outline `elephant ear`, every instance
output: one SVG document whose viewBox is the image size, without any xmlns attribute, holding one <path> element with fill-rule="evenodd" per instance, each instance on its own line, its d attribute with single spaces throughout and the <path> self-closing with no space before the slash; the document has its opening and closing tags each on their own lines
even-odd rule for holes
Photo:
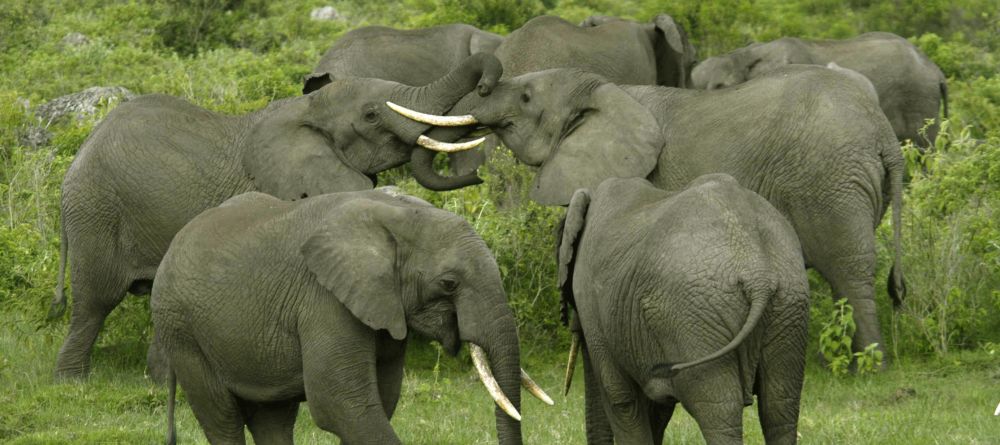
<svg viewBox="0 0 1000 445">
<path fill-rule="evenodd" d="M 654 169 L 664 144 L 663 136 L 660 127 L 650 111 L 616 85 L 605 82 L 590 93 L 589 108 L 579 126 L 561 140 L 536 174 L 530 196 L 536 202 L 547 205 L 567 205 L 574 191 L 583 188 L 595 189 L 603 180 L 612 177 L 635 177 L 646 178 Z"/>
<path fill-rule="evenodd" d="M 407 330 L 397 270 L 397 240 L 384 223 L 393 219 L 405 218 L 405 209 L 366 199 L 359 199 L 335 208 L 336 215 L 320 224 L 316 231 L 302 246 L 300 250 L 308 269 L 322 286 L 328 290 L 361 321 L 374 330 L 386 329 L 394 339 L 401 340 L 406 337 Z"/>
<path fill-rule="evenodd" d="M 319 89 L 333 81 L 333 75 L 327 72 L 323 72 L 321 73 L 311 73 L 303 77 L 303 96 Z"/>
<path fill-rule="evenodd" d="M 577 248 L 582 235 L 591 198 L 589 190 L 585 189 L 579 189 L 574 192 L 561 226 L 558 242 L 557 252 L 558 266 L 558 284 L 561 294 L 561 299 L 564 322 L 568 321 L 569 306 L 575 305 L 572 281 Z"/>
<path fill-rule="evenodd" d="M 331 139 L 314 128 L 304 125 L 297 119 L 298 111 L 304 104 L 292 103 L 272 111 L 270 115 L 255 124 L 248 138 L 243 160 L 244 169 L 253 182 L 257 190 L 285 200 L 299 199 L 334 192 L 366 190 L 373 188 L 371 179 L 348 166 L 333 148 Z M 304 101 L 309 97 L 303 97 L 295 100 Z"/>
<path fill-rule="evenodd" d="M 683 28 L 670 16 L 665 14 L 658 14 L 653 21 L 656 30 L 657 40 L 654 45 L 657 67 L 657 83 L 660 85 L 687 88 L 689 75 L 688 70 L 695 60 L 695 50 L 688 40 Z"/>
</svg>

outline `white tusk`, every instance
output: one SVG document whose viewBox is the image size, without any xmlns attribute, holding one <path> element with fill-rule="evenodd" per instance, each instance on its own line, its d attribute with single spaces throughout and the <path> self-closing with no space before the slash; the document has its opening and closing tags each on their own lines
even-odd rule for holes
<svg viewBox="0 0 1000 445">
<path fill-rule="evenodd" d="M 476 344 L 469 343 L 470 354 L 479 377 L 492 397 L 500 408 L 511 417 L 521 422 L 521 416 L 517 410 L 505 395 L 492 374 L 489 363 L 484 350 Z"/>
<path fill-rule="evenodd" d="M 438 126 L 461 126 L 477 124 L 478 120 L 473 115 L 449 116 L 443 116 L 424 113 L 406 108 L 400 105 L 387 101 L 386 104 L 392 110 L 412 120 L 423 123 Z"/>
<path fill-rule="evenodd" d="M 485 141 L 485 138 L 480 138 L 470 141 L 459 143 L 448 143 L 436 140 L 426 136 L 420 135 L 417 140 L 417 144 L 428 149 L 439 152 L 452 153 L 464 151 L 477 147 Z"/>
<path fill-rule="evenodd" d="M 521 381 L 523 386 L 535 397 L 550 406 L 554 405 L 554 401 L 537 385 L 523 369 L 521 369 Z"/>
<path fill-rule="evenodd" d="M 580 334 L 575 331 L 572 335 L 571 347 L 569 353 L 565 372 L 564 385 L 564 396 L 568 395 L 574 375 L 578 349 L 580 345 Z"/>
<path fill-rule="evenodd" d="M 1000 416 L 1000 405 L 999 403 L 994 413 L 995 416 Z"/>
</svg>

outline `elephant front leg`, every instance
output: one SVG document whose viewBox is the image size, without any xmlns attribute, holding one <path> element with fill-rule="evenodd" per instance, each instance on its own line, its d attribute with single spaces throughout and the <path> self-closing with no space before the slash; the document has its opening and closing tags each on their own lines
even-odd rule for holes
<svg viewBox="0 0 1000 445">
<path fill-rule="evenodd" d="M 384 411 L 387 418 L 391 419 L 399 399 L 403 377 L 405 354 L 406 340 L 398 341 L 392 339 L 387 333 L 383 332 L 380 336 L 376 368 L 378 388 Z"/>
<path fill-rule="evenodd" d="M 302 345 L 303 359 L 303 378 L 307 401 L 312 417 L 319 428 L 337 434 L 344 444 L 376 443 L 389 445 L 401 443 L 392 428 L 381 397 L 376 368 L 375 339 L 371 337 L 332 340 L 328 338 L 309 340 L 305 338 Z"/>
</svg>

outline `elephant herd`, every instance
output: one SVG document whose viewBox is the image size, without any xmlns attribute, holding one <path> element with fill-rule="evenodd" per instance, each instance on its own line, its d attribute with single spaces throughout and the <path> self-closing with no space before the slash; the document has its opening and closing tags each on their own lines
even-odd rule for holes
<svg viewBox="0 0 1000 445">
<path fill-rule="evenodd" d="M 537 17 L 504 38 L 461 23 L 418 30 L 364 27 L 341 36 L 304 80 L 302 96 L 277 100 L 242 117 L 217 114 L 170 96 L 148 95 L 124 103 L 108 114 L 84 143 L 63 180 L 60 270 L 50 317 L 63 314 L 65 269 L 70 258 L 72 302 L 70 328 L 56 362 L 57 378 L 83 377 L 89 372 L 89 355 L 105 319 L 127 293 L 150 294 L 155 336 L 148 355 L 150 374 L 168 382 L 171 443 L 176 383 L 180 384 L 210 443 L 245 443 L 245 427 L 258 443 L 290 443 L 299 403 L 306 400 L 315 423 L 348 443 L 400 443 L 389 422 L 400 395 L 404 351 L 411 330 L 437 341 L 453 356 L 467 342 L 478 374 L 495 401 L 499 443 L 521 443 L 520 387 L 549 404 L 553 402 L 520 367 L 518 337 L 496 262 L 483 241 L 465 220 L 390 188 L 374 189 L 377 173 L 408 163 L 417 183 L 436 191 L 479 184 L 476 168 L 489 160 L 476 136 L 488 130 L 524 164 L 538 168 L 529 196 L 541 204 L 568 207 L 557 240 L 558 281 L 575 340 L 570 357 L 583 350 L 588 443 L 659 443 L 677 402 L 693 415 L 709 444 L 742 442 L 742 408 L 757 399 L 767 443 L 795 443 L 809 313 L 806 268 L 815 268 L 855 310 L 855 349 L 882 342 L 875 305 L 876 227 L 891 207 L 894 259 L 887 288 L 897 304 L 905 292 L 900 261 L 900 221 L 904 166 L 899 139 L 929 146 L 948 92 L 939 69 L 903 38 L 877 32 L 842 41 L 810 41 L 788 38 L 752 45 L 696 64 L 696 54 L 682 27 L 665 13 L 646 24 L 596 15 L 577 26 L 557 17 Z M 448 152 L 453 176 L 435 171 L 434 157 Z"/>
</svg>

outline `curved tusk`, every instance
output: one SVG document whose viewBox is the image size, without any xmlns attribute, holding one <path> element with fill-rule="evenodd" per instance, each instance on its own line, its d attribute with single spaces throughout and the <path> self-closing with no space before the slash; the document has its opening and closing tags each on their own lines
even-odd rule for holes
<svg viewBox="0 0 1000 445">
<path fill-rule="evenodd" d="M 511 417 L 521 422 L 521 417 L 518 411 L 504 394 L 502 390 L 492 374 L 486 353 L 482 348 L 473 343 L 469 343 L 470 354 L 479 377 L 492 397 L 500 408 Z"/>
<path fill-rule="evenodd" d="M 575 331 L 572 335 L 571 347 L 569 353 L 565 372 L 564 385 L 564 396 L 568 395 L 574 375 L 578 349 L 580 345 L 580 334 Z"/>
<path fill-rule="evenodd" d="M 477 124 L 478 120 L 473 115 L 447 116 L 443 116 L 424 113 L 406 108 L 400 105 L 387 101 L 386 104 L 392 110 L 412 120 L 422 123 L 438 126 L 461 126 Z"/>
<path fill-rule="evenodd" d="M 521 371 L 521 379 L 522 385 L 535 397 L 550 406 L 554 405 L 554 401 L 538 386 L 522 368 Z"/>
<path fill-rule="evenodd" d="M 464 151 L 477 147 L 485 141 L 485 138 L 480 138 L 470 141 L 459 143 L 448 143 L 436 140 L 426 136 L 420 135 L 417 140 L 417 144 L 428 149 L 439 152 L 452 153 Z"/>
</svg>

